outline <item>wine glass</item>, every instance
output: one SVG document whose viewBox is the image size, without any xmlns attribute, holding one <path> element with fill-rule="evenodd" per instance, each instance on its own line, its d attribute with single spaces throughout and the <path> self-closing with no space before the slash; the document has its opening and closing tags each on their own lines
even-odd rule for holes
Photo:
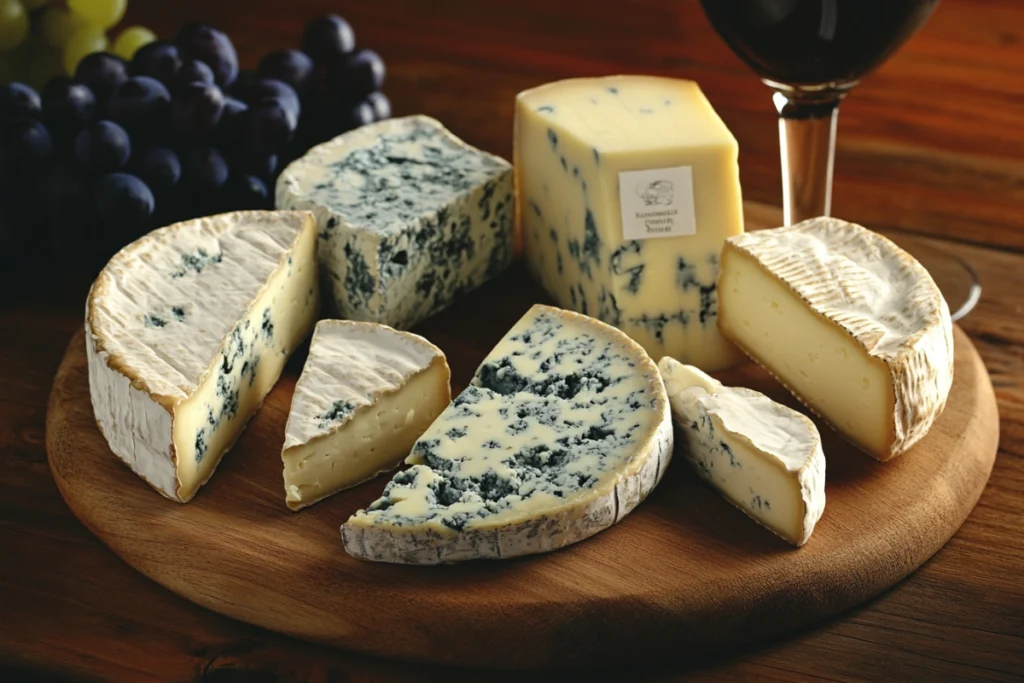
<svg viewBox="0 0 1024 683">
<path fill-rule="evenodd" d="M 784 222 L 787 226 L 807 218 L 830 214 L 837 119 L 840 102 L 865 74 L 882 63 L 927 20 L 939 0 L 700 0 L 712 26 L 742 60 L 774 91 L 772 97 L 778 113 L 782 169 Z M 954 321 L 966 315 L 977 301 L 981 289 L 973 268 L 957 257 L 909 235 L 887 235 L 922 262 L 935 279 L 949 305 Z"/>
</svg>

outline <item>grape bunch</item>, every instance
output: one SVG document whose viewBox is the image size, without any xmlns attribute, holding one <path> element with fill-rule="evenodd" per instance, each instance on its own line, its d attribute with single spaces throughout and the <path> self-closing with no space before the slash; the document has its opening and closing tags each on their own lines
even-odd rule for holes
<svg viewBox="0 0 1024 683">
<path fill-rule="evenodd" d="M 255 70 L 240 70 L 236 50 L 226 34 L 207 25 L 192 23 L 182 27 L 172 41 L 154 40 L 137 49 L 130 61 L 110 52 L 92 52 L 79 61 L 72 76 L 52 77 L 38 93 L 28 85 L 14 81 L 0 86 L 0 261 L 15 254 L 21 266 L 48 250 L 58 269 L 94 272 L 116 250 L 157 226 L 189 218 L 238 209 L 272 207 L 274 183 L 281 168 L 312 146 L 348 130 L 390 116 L 390 100 L 380 91 L 386 71 L 381 57 L 370 49 L 356 49 L 353 30 L 344 19 L 331 15 L 308 23 L 299 49 L 280 49 L 263 56 Z"/>
<path fill-rule="evenodd" d="M 114 30 L 124 16 L 128 0 L 0 0 L 0 83 L 13 81 L 24 82 L 39 90 L 51 78 L 58 75 L 73 75 L 80 61 L 90 53 L 109 50 L 125 59 L 131 59 L 138 48 L 155 39 L 155 35 L 145 27 L 131 26 Z"/>
</svg>

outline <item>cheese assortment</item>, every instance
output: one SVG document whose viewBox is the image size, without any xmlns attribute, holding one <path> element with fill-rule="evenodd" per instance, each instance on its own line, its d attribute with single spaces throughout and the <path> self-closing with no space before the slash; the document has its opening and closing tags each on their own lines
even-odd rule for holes
<svg viewBox="0 0 1024 683">
<path fill-rule="evenodd" d="M 420 336 L 374 323 L 322 320 L 317 324 L 310 345 L 309 354 L 293 394 L 282 452 L 287 507 L 297 510 L 398 466 L 410 451 L 411 446 L 450 402 L 450 372 L 443 352 Z"/>
<path fill-rule="evenodd" d="M 96 420 L 112 451 L 164 496 L 180 502 L 189 501 L 208 478 L 276 382 L 290 354 L 307 337 L 318 313 L 316 227 L 311 213 L 252 211 L 232 213 L 184 222 L 156 230 L 117 253 L 98 276 L 88 296 L 85 323 L 91 400 Z"/>
<path fill-rule="evenodd" d="M 752 519 L 795 546 L 802 546 L 807 542 L 825 507 L 825 459 L 818 430 L 810 419 L 796 411 L 773 401 L 759 392 L 740 387 L 726 387 L 698 369 L 666 357 L 659 362 L 659 369 L 665 383 L 684 458 L 702 478 Z"/>
<path fill-rule="evenodd" d="M 635 508 L 659 482 L 672 455 L 672 429 L 667 397 L 656 367 L 641 347 L 620 332 L 592 318 L 537 304 L 512 328 L 480 365 L 471 383 L 415 444 L 408 461 L 414 466 L 394 476 L 380 499 L 353 515 L 341 528 L 345 550 L 362 559 L 407 564 L 434 564 L 473 559 L 497 559 L 549 551 L 580 541 L 618 522 Z"/>
<path fill-rule="evenodd" d="M 881 461 L 900 455 L 922 438 L 943 410 L 953 379 L 953 348 L 952 325 L 947 304 L 928 272 L 912 257 L 889 240 L 858 225 L 832 218 L 815 218 L 790 227 L 753 232 L 729 240 L 724 247 L 719 288 L 723 310 L 719 322 L 722 332 L 786 386 L 794 395 L 856 446 Z"/>
<path fill-rule="evenodd" d="M 667 355 L 710 371 L 735 365 L 743 356 L 721 334 L 717 325 L 719 303 L 716 284 L 723 241 L 744 231 L 736 141 L 693 81 L 644 76 L 615 76 L 558 81 L 518 94 L 515 112 L 515 159 L 517 210 L 528 269 L 560 306 L 588 314 L 622 329 L 656 358 Z"/>
<path fill-rule="evenodd" d="M 410 116 L 369 124 L 311 149 L 306 155 L 288 166 L 280 175 L 276 189 L 276 208 L 312 210 L 319 224 L 319 256 L 327 299 L 342 317 L 354 320 L 378 322 L 403 330 L 449 306 L 454 300 L 502 272 L 511 261 L 513 235 L 512 174 L 510 165 L 502 159 L 469 146 L 450 133 L 437 120 L 424 116 Z"/>
</svg>

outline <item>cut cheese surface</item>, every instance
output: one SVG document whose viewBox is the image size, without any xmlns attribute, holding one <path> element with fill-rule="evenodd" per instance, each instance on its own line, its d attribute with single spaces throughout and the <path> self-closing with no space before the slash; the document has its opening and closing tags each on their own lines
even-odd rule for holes
<svg viewBox="0 0 1024 683">
<path fill-rule="evenodd" d="M 346 552 L 362 559 L 411 564 L 433 564 L 473 559 L 495 559 L 553 550 L 588 537 L 614 524 L 636 507 L 658 483 L 671 456 L 672 432 L 668 402 L 656 367 L 643 350 L 619 331 L 590 318 L 539 304 L 530 309 L 486 358 L 469 386 L 417 441 L 408 460 L 414 466 L 395 475 L 380 499 L 351 517 L 341 529 Z"/>
<path fill-rule="evenodd" d="M 90 291 L 85 315 L 91 398 L 96 419 L 113 452 L 162 494 L 177 501 L 187 502 L 210 475 L 276 381 L 289 355 L 308 334 L 318 310 L 315 221 L 308 212 L 247 211 L 219 215 L 163 227 L 120 250 L 100 273 Z"/>
<path fill-rule="evenodd" d="M 422 337 L 375 323 L 323 320 L 316 325 L 304 369 L 296 385 L 287 422 L 282 453 L 287 506 L 296 511 L 338 491 L 354 486 L 396 467 L 408 455 L 413 444 L 450 402 L 449 369 L 443 352 Z"/>
<path fill-rule="evenodd" d="M 807 542 L 825 507 L 825 460 L 818 431 L 810 419 L 789 407 L 778 404 L 759 392 L 740 387 L 727 387 L 695 368 L 666 357 L 659 364 L 678 430 L 680 452 L 702 478 L 751 518 L 794 545 L 801 546 Z"/>
<path fill-rule="evenodd" d="M 833 218 L 815 218 L 790 227 L 749 233 L 726 242 L 719 286 L 723 312 L 718 322 L 724 334 L 781 381 L 795 395 L 856 446 L 881 461 L 903 453 L 925 435 L 944 407 L 953 380 L 953 348 L 952 325 L 947 304 L 927 271 L 908 254 L 887 239 L 860 226 Z"/>
<path fill-rule="evenodd" d="M 709 370 L 732 366 L 743 356 L 721 336 L 716 323 L 719 306 L 716 285 L 723 240 L 744 231 L 736 143 L 695 82 L 650 76 L 613 76 L 558 81 L 520 93 L 516 99 L 515 152 L 517 214 L 529 270 L 560 306 L 591 315 L 626 332 L 656 358 L 667 355 Z"/>
<path fill-rule="evenodd" d="M 386 120 L 360 127 L 312 149 L 281 172 L 276 189 L 276 207 L 284 209 L 311 209 L 319 224 L 319 256 L 325 285 L 323 292 L 344 319 L 378 322 L 404 330 L 450 305 L 455 300 L 503 271 L 511 261 L 513 233 L 512 171 L 507 161 L 466 144 L 433 119 L 419 115 Z"/>
</svg>

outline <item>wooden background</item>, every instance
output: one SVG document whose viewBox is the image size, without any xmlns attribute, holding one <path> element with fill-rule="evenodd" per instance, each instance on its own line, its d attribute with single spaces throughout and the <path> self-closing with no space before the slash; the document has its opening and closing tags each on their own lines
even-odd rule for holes
<svg viewBox="0 0 1024 683">
<path fill-rule="evenodd" d="M 991 481 L 973 515 L 949 544 L 912 577 L 862 608 L 783 639 L 694 661 L 668 661 L 606 674 L 616 680 L 876 680 L 880 681 L 1021 680 L 1024 676 L 1024 166 L 1024 6 L 1019 0 L 943 0 L 925 28 L 845 101 L 840 116 L 834 213 L 876 227 L 895 227 L 951 240 L 937 243 L 968 258 L 982 274 L 985 291 L 978 308 L 963 323 L 989 368 L 1000 404 L 1002 444 Z M 146 580 L 105 549 L 67 510 L 48 472 L 43 445 L 45 406 L 51 380 L 72 331 L 80 327 L 82 293 L 68 304 L 23 304 L 0 311 L 0 462 L 5 476 L 0 491 L 0 667 L 2 680 L 34 679 L 40 675 L 70 680 L 173 681 L 479 681 L 480 673 L 382 661 L 297 642 L 205 612 Z M 281 1 L 133 0 L 128 17 L 169 36 L 186 19 L 202 19 L 221 26 L 235 39 L 243 65 L 252 67 L 265 50 L 297 45 L 304 21 L 328 10 L 345 14 L 354 24 L 360 44 L 377 49 L 389 64 L 387 90 L 398 114 L 421 112 L 438 117 L 466 140 L 500 154 L 510 155 L 512 96 L 524 87 L 566 76 L 632 71 L 696 78 L 740 142 L 745 197 L 778 205 L 780 190 L 775 116 L 766 90 L 712 33 L 695 0 L 574 1 L 570 0 L 297 0 Z M 576 677 L 555 674 L 522 678 L 488 675 L 488 680 L 571 680 Z"/>
</svg>

